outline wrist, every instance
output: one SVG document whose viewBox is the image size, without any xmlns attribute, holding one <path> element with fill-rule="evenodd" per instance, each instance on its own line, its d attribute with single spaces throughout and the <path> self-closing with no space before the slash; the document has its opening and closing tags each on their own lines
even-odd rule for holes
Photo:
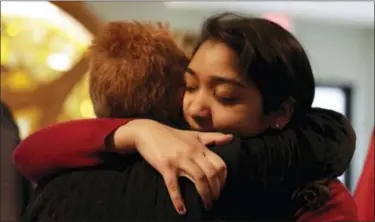
<svg viewBox="0 0 375 222">
<path fill-rule="evenodd" d="M 133 120 L 129 122 L 128 123 L 121 126 L 114 131 L 112 139 L 112 144 L 115 152 L 123 153 L 134 152 L 136 149 L 135 143 L 138 136 L 137 135 L 140 129 L 140 120 Z"/>
</svg>

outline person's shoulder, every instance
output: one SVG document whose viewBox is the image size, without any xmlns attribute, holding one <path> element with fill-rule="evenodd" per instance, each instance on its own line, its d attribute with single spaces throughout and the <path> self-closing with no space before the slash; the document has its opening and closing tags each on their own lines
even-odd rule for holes
<svg viewBox="0 0 375 222">
<path fill-rule="evenodd" d="M 10 109 L 5 103 L 1 102 L 0 105 L 0 113 L 2 117 L 1 125 L 6 125 L 6 127 L 13 128 L 17 128 L 17 126 L 13 115 Z"/>
<path fill-rule="evenodd" d="M 316 221 L 316 222 L 327 221 L 338 221 L 336 220 L 345 221 L 357 221 L 357 207 L 353 197 L 349 191 L 342 182 L 340 182 L 337 178 L 329 183 L 329 188 L 331 193 L 331 197 L 329 201 L 324 205 L 317 210 L 312 212 L 308 212 L 300 216 L 298 219 L 299 222 L 303 222 L 307 221 L 311 222 Z"/>
</svg>

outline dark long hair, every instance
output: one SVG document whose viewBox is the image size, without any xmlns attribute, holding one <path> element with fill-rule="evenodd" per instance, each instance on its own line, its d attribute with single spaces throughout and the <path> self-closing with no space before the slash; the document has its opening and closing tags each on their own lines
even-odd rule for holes
<svg viewBox="0 0 375 222">
<path fill-rule="evenodd" d="M 242 71 L 246 78 L 252 81 L 260 91 L 263 97 L 263 109 L 265 113 L 277 110 L 284 101 L 291 97 L 295 99 L 295 114 L 304 114 L 311 106 L 313 101 L 315 90 L 315 82 L 310 63 L 306 54 L 302 46 L 294 36 L 282 27 L 268 20 L 259 18 L 250 18 L 231 13 L 223 13 L 211 17 L 206 20 L 201 31 L 199 40 L 193 53 L 194 54 L 201 44 L 207 40 L 215 40 L 227 44 L 237 53 Z"/>
</svg>

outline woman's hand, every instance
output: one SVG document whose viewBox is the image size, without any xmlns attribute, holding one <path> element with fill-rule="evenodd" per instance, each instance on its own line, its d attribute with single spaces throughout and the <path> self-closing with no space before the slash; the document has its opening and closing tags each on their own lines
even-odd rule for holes
<svg viewBox="0 0 375 222">
<path fill-rule="evenodd" d="M 149 164 L 162 174 L 173 203 L 176 209 L 180 214 L 184 214 L 186 210 L 179 188 L 178 180 L 178 176 L 184 176 L 193 181 L 199 193 L 206 208 L 210 208 L 212 201 L 218 198 L 221 190 L 224 185 L 226 177 L 226 166 L 222 159 L 204 145 L 213 144 L 219 145 L 228 143 L 232 140 L 232 136 L 219 133 L 207 133 L 192 131 L 179 130 L 166 126 L 155 121 L 142 119 L 144 120 L 134 120 L 119 128 L 114 135 L 114 140 L 116 147 L 123 147 L 122 138 L 131 136 L 133 139 L 131 145 L 136 147 L 139 152 Z"/>
</svg>

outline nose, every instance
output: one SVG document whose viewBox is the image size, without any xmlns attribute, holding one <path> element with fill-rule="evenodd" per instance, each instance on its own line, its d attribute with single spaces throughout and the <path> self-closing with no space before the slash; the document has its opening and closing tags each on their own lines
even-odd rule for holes
<svg viewBox="0 0 375 222">
<path fill-rule="evenodd" d="M 211 112 L 206 100 L 205 99 L 201 92 L 199 96 L 199 94 L 192 98 L 188 111 L 189 115 L 193 116 L 192 117 L 202 119 L 206 118 L 210 118 L 211 114 Z"/>
<path fill-rule="evenodd" d="M 210 113 L 209 109 L 201 107 L 202 108 L 195 108 L 190 112 L 191 116 L 198 118 L 208 118 L 210 117 Z"/>
</svg>

